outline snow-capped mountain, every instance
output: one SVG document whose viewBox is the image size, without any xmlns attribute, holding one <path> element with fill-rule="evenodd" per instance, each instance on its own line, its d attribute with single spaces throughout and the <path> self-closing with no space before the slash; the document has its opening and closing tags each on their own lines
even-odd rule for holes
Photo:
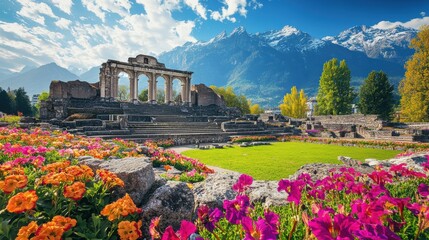
<svg viewBox="0 0 429 240">
<path fill-rule="evenodd" d="M 395 61 L 403 64 L 414 51 L 408 47 L 411 39 L 415 37 L 418 31 L 414 29 L 408 28 L 399 25 L 395 27 L 387 29 L 382 29 L 365 26 L 358 26 L 345 30 L 335 37 L 328 36 L 322 39 L 340 45 L 350 50 L 364 52 L 369 58 L 380 58 Z"/>
<path fill-rule="evenodd" d="M 282 52 L 287 51 L 294 49 L 294 50 L 303 51 L 317 48 L 326 43 L 320 39 L 316 39 L 312 37 L 307 33 L 305 33 L 291 26 L 288 25 L 277 31 L 273 30 L 268 32 L 262 33 L 256 33 L 255 36 L 261 38 L 261 40 L 266 42 L 272 47 Z"/>
<path fill-rule="evenodd" d="M 292 86 L 305 89 L 308 94 L 312 95 L 316 93 L 320 76 L 324 63 L 332 58 L 345 59 L 352 73 L 354 85 L 358 86 L 371 70 L 382 70 L 387 73 L 391 81 L 397 83 L 404 73 L 403 64 L 387 61 L 383 59 L 376 59 L 370 58 L 362 51 L 353 51 L 333 42 L 313 38 L 308 34 L 287 25 L 281 30 L 262 33 L 250 34 L 242 27 L 234 29 L 230 34 L 223 32 L 206 42 L 189 43 L 160 55 L 159 60 L 165 63 L 167 67 L 193 71 L 193 82 L 219 86 L 232 86 L 239 93 L 245 95 L 257 103 L 274 106 L 278 104 L 285 93 L 289 91 Z"/>
</svg>

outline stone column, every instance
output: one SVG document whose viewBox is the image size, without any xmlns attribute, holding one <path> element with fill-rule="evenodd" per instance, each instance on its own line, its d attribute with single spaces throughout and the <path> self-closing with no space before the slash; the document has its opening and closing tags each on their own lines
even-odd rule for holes
<svg viewBox="0 0 429 240">
<path fill-rule="evenodd" d="M 170 76 L 166 76 L 164 77 L 165 79 L 165 84 L 164 88 L 165 96 L 165 103 L 168 104 L 170 103 L 171 99 L 171 80 Z"/>
<path fill-rule="evenodd" d="M 105 79 L 106 81 L 105 77 L 106 77 L 104 73 L 104 69 L 102 68 L 100 68 L 99 78 L 100 94 L 101 99 L 104 99 L 106 95 L 105 92 L 106 88 Z"/>
<path fill-rule="evenodd" d="M 129 90 L 129 102 L 133 102 L 134 98 L 134 93 L 135 89 L 134 86 L 135 88 L 134 83 L 134 74 L 130 74 L 132 75 L 129 75 L 129 83 L 130 81 L 129 87 L 130 85 Z"/>
<path fill-rule="evenodd" d="M 136 103 L 138 102 L 138 77 L 137 72 L 134 72 L 134 87 L 133 98 L 133 102 Z"/>
<path fill-rule="evenodd" d="M 181 81 L 181 103 L 183 104 L 185 102 L 186 98 L 185 95 L 186 97 L 186 83 L 183 81 Z"/>
<path fill-rule="evenodd" d="M 152 76 L 153 74 L 153 93 L 152 97 L 153 95 L 152 103 L 155 104 L 157 103 L 157 83 L 156 74 L 153 73 Z"/>
<path fill-rule="evenodd" d="M 188 99 L 187 101 L 190 107 L 192 105 L 191 94 L 191 79 L 189 76 L 187 79 L 187 85 L 188 93 L 187 97 L 188 95 Z"/>
<path fill-rule="evenodd" d="M 151 103 L 153 97 L 152 93 L 153 95 L 153 75 L 151 74 L 149 74 L 147 75 L 148 79 L 148 102 Z"/>
</svg>

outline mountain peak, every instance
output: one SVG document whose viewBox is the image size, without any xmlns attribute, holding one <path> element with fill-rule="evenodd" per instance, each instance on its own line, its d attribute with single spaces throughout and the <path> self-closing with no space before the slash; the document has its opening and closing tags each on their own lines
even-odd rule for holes
<svg viewBox="0 0 429 240">
<path fill-rule="evenodd" d="M 283 36 L 289 36 L 293 34 L 297 34 L 301 33 L 301 31 L 294 27 L 289 25 L 285 25 L 279 32 Z"/>
<path fill-rule="evenodd" d="M 244 27 L 242 26 L 240 26 L 236 28 L 231 32 L 232 33 L 228 36 L 236 35 L 240 35 L 244 33 L 248 34 L 247 33 Z"/>
</svg>

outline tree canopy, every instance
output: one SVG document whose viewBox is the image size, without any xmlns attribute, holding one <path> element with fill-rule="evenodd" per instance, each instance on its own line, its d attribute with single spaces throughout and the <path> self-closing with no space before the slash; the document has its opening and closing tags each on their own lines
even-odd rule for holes
<svg viewBox="0 0 429 240">
<path fill-rule="evenodd" d="M 233 90 L 233 88 L 229 86 L 230 87 L 221 87 L 211 86 L 209 87 L 215 91 L 215 92 L 223 97 L 227 107 L 235 107 L 239 108 L 242 113 L 242 114 L 246 114 L 250 113 L 250 108 L 249 103 L 247 99 L 244 95 L 239 95 L 237 96 Z"/>
<path fill-rule="evenodd" d="M 361 113 L 366 114 L 375 114 L 379 115 L 382 119 L 389 120 L 391 115 L 393 111 L 394 102 L 393 93 L 394 88 L 392 84 L 388 81 L 388 77 L 385 73 L 381 71 L 377 72 L 376 71 L 372 71 L 365 80 L 359 91 L 359 101 L 358 105 Z"/>
<path fill-rule="evenodd" d="M 405 66 L 406 70 L 405 74 L 405 78 L 401 81 L 399 89 L 401 96 L 400 105 L 401 103 L 401 121 L 410 121 L 412 122 L 429 121 L 429 42 L 429 26 L 427 25 L 422 27 L 420 31 L 415 38 L 411 40 L 410 47 L 416 50 L 414 54 L 406 63 Z"/>
<path fill-rule="evenodd" d="M 307 97 L 305 94 L 303 89 L 301 89 L 299 93 L 295 85 L 291 88 L 291 92 L 286 94 L 283 99 L 283 103 L 279 105 L 282 115 L 283 115 L 295 118 L 302 118 L 306 117 L 307 105 Z"/>
<path fill-rule="evenodd" d="M 9 114 L 13 114 L 13 107 L 12 100 L 6 90 L 0 88 L 0 111 Z"/>
<path fill-rule="evenodd" d="M 320 78 L 319 85 L 318 93 L 316 98 L 317 100 L 316 113 L 320 115 L 335 115 L 350 114 L 352 109 L 351 110 L 351 105 L 353 100 L 355 96 L 353 89 L 350 85 L 351 76 L 350 71 L 344 59 L 338 64 L 338 59 L 334 58 L 324 63 L 323 70 Z"/>
<path fill-rule="evenodd" d="M 24 89 L 25 88 L 20 88 L 15 91 L 15 98 L 16 110 L 17 112 L 21 112 L 24 116 L 29 116 L 33 114 L 32 107 L 28 96 Z"/>
</svg>

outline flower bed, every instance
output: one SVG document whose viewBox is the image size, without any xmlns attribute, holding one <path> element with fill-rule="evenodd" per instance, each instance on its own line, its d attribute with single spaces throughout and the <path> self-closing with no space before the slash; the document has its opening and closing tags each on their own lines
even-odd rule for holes
<svg viewBox="0 0 429 240">
<path fill-rule="evenodd" d="M 232 189 L 238 193 L 236 198 L 232 200 L 224 200 L 223 205 L 224 210 L 213 209 L 203 206 L 198 209 L 198 219 L 196 223 L 200 234 L 206 239 L 344 239 L 429 239 L 429 181 L 427 177 L 429 163 L 424 164 L 426 174 L 407 169 L 404 164 L 393 166 L 387 170 L 378 169 L 372 173 L 365 175 L 350 169 L 345 168 L 331 172 L 330 176 L 318 181 L 312 181 L 308 174 L 301 174 L 296 181 L 282 180 L 278 183 L 278 191 L 288 193 L 286 206 L 267 209 L 259 205 L 252 205 L 245 191 L 251 186 L 253 179 L 246 175 L 242 175 Z"/>
<path fill-rule="evenodd" d="M 7 239 L 49 239 L 81 239 L 139 239 L 142 235 L 141 229 L 142 222 L 138 220 L 141 211 L 127 194 L 114 202 L 111 195 L 112 190 L 118 187 L 124 187 L 124 182 L 113 173 L 105 170 L 98 170 L 94 173 L 88 166 L 78 164 L 77 158 L 81 156 L 90 156 L 100 159 L 143 156 L 140 148 L 136 143 L 117 139 L 107 142 L 100 139 L 82 137 L 59 131 L 52 132 L 39 129 L 28 130 L 12 128 L 0 128 L 0 208 L 4 209 L 0 213 L 0 237 Z M 172 153 L 166 153 L 154 146 L 149 149 L 150 153 L 162 155 L 171 162 L 177 162 L 178 166 L 184 166 L 188 171 L 186 176 L 192 180 L 202 180 L 197 173 L 211 172 L 206 166 L 194 160 L 178 156 Z"/>
<path fill-rule="evenodd" d="M 231 140 L 231 142 L 236 143 L 246 142 L 263 141 L 271 141 L 276 140 L 276 137 L 274 136 L 239 136 L 237 137 L 233 137 Z"/>
<path fill-rule="evenodd" d="M 341 139 L 323 138 L 300 136 L 283 136 L 276 139 L 279 141 L 288 141 L 307 142 L 311 143 L 332 144 L 346 146 L 367 147 L 394 150 L 405 150 L 412 149 L 416 151 L 425 151 L 429 149 L 429 143 L 417 143 L 401 142 L 383 141 L 371 140 L 349 139 Z"/>
</svg>

